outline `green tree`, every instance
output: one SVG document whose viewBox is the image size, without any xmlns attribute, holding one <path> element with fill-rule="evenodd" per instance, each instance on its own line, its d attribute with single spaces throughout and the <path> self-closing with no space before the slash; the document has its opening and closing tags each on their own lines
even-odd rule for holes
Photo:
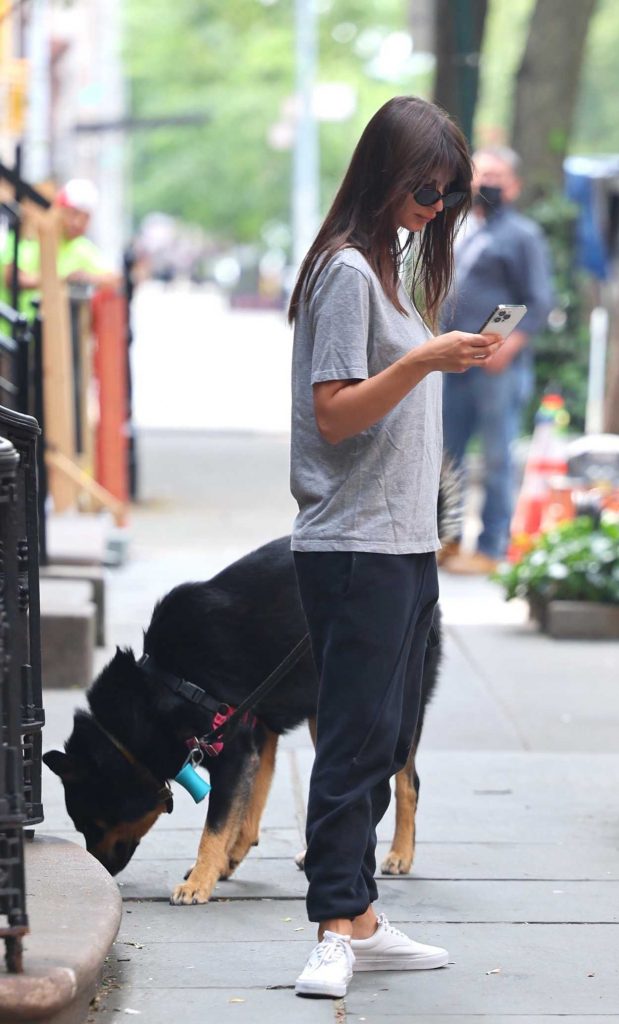
<svg viewBox="0 0 619 1024">
<path fill-rule="evenodd" d="M 619 84 L 619 76 L 617 70 L 617 55 L 619 51 L 619 6 L 615 0 L 598 0 L 598 6 L 590 24 L 581 79 L 581 85 L 577 101 L 572 135 L 570 141 L 570 151 L 576 153 L 619 153 L 619 120 L 617 116 L 617 92 Z"/>
<path fill-rule="evenodd" d="M 131 143 L 134 210 L 136 220 L 155 208 L 199 224 L 217 238 L 243 241 L 258 239 L 266 224 L 289 221 L 291 151 L 273 147 L 274 132 L 286 130 L 294 88 L 293 0 L 240 0 L 223 5 L 196 0 L 127 0 L 125 48 L 132 112 L 136 117 L 205 113 L 205 124 L 136 132 Z M 320 0 L 319 6 L 320 65 L 319 82 L 339 82 L 354 88 L 357 99 L 355 112 L 346 121 L 320 124 L 322 207 L 328 204 L 363 125 L 382 102 L 398 91 L 430 93 L 430 73 L 427 63 L 410 61 L 406 56 L 405 5 L 399 0 L 384 0 L 373 8 L 362 0 Z"/>
</svg>

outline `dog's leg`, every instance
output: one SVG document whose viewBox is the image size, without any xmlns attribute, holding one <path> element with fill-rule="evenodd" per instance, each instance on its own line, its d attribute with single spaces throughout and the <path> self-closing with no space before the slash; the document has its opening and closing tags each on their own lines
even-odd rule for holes
<svg viewBox="0 0 619 1024">
<path fill-rule="evenodd" d="M 258 757 L 254 755 L 247 756 L 238 761 L 238 754 L 232 756 L 221 762 L 211 773 L 212 788 L 206 824 L 200 842 L 196 862 L 184 881 L 174 889 L 169 902 L 176 905 L 199 904 L 208 902 L 215 885 L 221 876 L 226 874 L 229 862 L 229 852 L 236 841 L 245 818 L 254 777 L 258 767 Z"/>
<path fill-rule="evenodd" d="M 201 838 L 197 859 L 186 880 L 174 889 L 170 902 L 175 905 L 199 904 L 207 903 L 218 880 L 228 862 L 228 855 L 227 851 L 231 836 L 237 835 L 242 814 L 236 805 L 231 808 L 230 814 L 220 831 L 213 831 L 206 825 Z"/>
<path fill-rule="evenodd" d="M 258 845 L 259 839 L 260 822 L 270 789 L 275 766 L 276 753 L 279 736 L 267 730 L 266 740 L 260 754 L 260 762 L 253 786 L 245 818 L 242 823 L 237 837 L 229 853 L 229 860 L 227 872 L 222 874 L 221 878 L 228 878 L 245 857 L 251 846 Z"/>
<path fill-rule="evenodd" d="M 308 720 L 308 726 L 313 745 L 316 746 L 316 718 L 311 716 Z M 304 871 L 304 865 L 306 850 L 304 849 L 294 857 L 296 865 L 300 871 Z"/>
<path fill-rule="evenodd" d="M 412 745 L 406 765 L 395 775 L 396 825 L 391 849 L 381 866 L 381 873 L 395 875 L 409 873 L 413 862 L 415 849 L 415 820 L 419 788 L 419 780 L 415 767 L 415 758 L 417 742 Z"/>
</svg>

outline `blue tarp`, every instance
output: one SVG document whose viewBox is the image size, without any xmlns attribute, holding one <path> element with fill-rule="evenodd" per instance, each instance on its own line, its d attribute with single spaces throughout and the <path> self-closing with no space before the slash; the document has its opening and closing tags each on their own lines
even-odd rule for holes
<svg viewBox="0 0 619 1024">
<path fill-rule="evenodd" d="M 607 223 L 608 185 L 615 191 L 619 188 L 619 155 L 611 155 L 596 157 L 568 157 L 564 163 L 566 196 L 579 206 L 580 214 L 577 223 L 576 256 L 578 264 L 599 279 L 604 280 L 608 277 L 609 267 L 609 246 L 606 229 Z"/>
</svg>

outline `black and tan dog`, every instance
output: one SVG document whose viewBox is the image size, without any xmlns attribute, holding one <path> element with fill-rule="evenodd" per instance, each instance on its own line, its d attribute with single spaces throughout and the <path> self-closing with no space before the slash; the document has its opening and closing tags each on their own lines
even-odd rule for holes
<svg viewBox="0 0 619 1024">
<path fill-rule="evenodd" d="M 178 585 L 156 605 L 143 642 L 149 665 L 138 661 L 131 650 L 119 650 L 87 692 L 90 711 L 76 710 L 73 732 L 65 744 L 65 752 L 51 751 L 44 756 L 45 764 L 63 780 L 68 813 L 85 838 L 88 850 L 114 875 L 127 865 L 139 842 L 161 814 L 173 808 L 168 780 L 175 778 L 187 756 L 187 742 L 211 730 L 213 713 L 169 687 L 164 678 L 189 680 L 216 701 L 237 707 L 278 665 L 307 633 L 297 588 L 289 536 L 263 546 L 239 560 L 208 581 Z M 243 721 L 218 755 L 204 758 L 212 786 L 206 822 L 193 869 L 170 897 L 174 904 L 207 903 L 218 878 L 228 878 L 259 838 L 260 821 L 270 787 L 279 735 L 315 716 L 318 682 L 311 655 L 307 650 L 286 677 L 252 710 L 257 718 Z M 440 615 L 436 612 L 433 633 L 436 644 L 428 648 L 424 671 L 422 711 L 408 764 L 396 777 L 396 827 L 391 849 L 382 866 L 383 873 L 408 873 L 414 856 L 415 816 L 419 784 L 414 762 L 425 709 L 435 685 L 440 655 Z"/>
</svg>

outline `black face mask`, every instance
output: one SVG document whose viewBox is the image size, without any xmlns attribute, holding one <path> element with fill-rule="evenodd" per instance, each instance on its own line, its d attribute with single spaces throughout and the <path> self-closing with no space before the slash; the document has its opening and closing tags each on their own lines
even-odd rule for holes
<svg viewBox="0 0 619 1024">
<path fill-rule="evenodd" d="M 503 202 L 502 191 L 499 187 L 483 185 L 482 184 L 473 199 L 473 204 L 486 216 L 490 216 L 500 208 Z"/>
</svg>

